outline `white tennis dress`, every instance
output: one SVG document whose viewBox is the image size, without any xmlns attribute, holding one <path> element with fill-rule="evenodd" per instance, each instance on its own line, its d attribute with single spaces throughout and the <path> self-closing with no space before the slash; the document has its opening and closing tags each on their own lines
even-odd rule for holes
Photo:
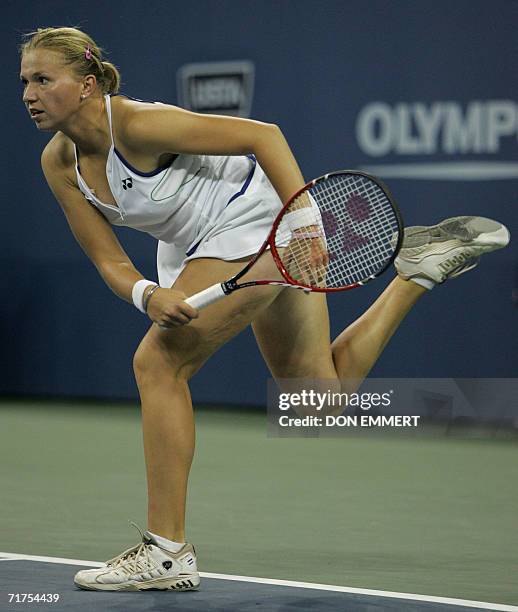
<svg viewBox="0 0 518 612">
<path fill-rule="evenodd" d="M 80 175 L 80 165 L 76 149 L 76 173 L 79 188 L 88 202 L 96 207 L 111 224 L 143 231 L 158 239 L 157 264 L 160 285 L 164 287 L 172 286 L 188 261 L 195 258 L 208 257 L 230 260 L 250 255 L 258 251 L 267 236 L 275 217 L 282 205 L 273 187 L 253 155 L 241 156 L 178 155 L 171 164 L 146 173 L 133 168 L 115 148 L 113 139 L 110 95 L 105 95 L 111 138 L 111 145 L 106 166 L 107 179 L 117 206 L 101 203 Z"/>
</svg>

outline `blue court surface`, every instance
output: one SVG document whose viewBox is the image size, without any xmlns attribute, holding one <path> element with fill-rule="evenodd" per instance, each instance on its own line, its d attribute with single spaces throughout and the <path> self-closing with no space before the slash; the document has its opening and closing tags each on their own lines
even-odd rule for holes
<svg viewBox="0 0 518 612">
<path fill-rule="evenodd" d="M 262 610 L 270 612 L 304 611 L 383 612 L 459 612 L 470 610 L 518 611 L 518 607 L 466 600 L 424 596 L 416 594 L 390 592 L 279 580 L 272 580 L 250 577 L 202 573 L 202 588 L 198 591 L 179 593 L 166 591 L 113 593 L 82 591 L 74 586 L 73 577 L 79 567 L 95 567 L 103 564 L 89 561 L 0 553 L 0 608 L 1 612 L 15 610 L 33 610 L 132 611 L 159 611 L 166 610 L 244 612 Z M 28 603 L 32 596 L 45 594 L 46 601 Z"/>
</svg>

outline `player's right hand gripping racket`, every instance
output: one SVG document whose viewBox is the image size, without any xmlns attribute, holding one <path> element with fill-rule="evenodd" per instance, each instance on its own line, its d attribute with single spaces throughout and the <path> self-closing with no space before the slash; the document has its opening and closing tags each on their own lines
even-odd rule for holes
<svg viewBox="0 0 518 612">
<path fill-rule="evenodd" d="M 403 239 L 403 221 L 389 191 L 378 179 L 363 172 L 348 170 L 329 173 L 310 182 L 294 195 L 278 214 L 268 237 L 255 257 L 237 274 L 225 282 L 216 284 L 186 299 L 187 303 L 198 309 L 204 308 L 238 289 L 259 285 L 283 285 L 308 291 L 331 292 L 351 289 L 365 284 L 383 273 L 396 257 Z M 282 278 L 271 280 L 254 280 L 238 284 L 239 280 L 249 271 L 262 254 L 269 248 Z"/>
</svg>

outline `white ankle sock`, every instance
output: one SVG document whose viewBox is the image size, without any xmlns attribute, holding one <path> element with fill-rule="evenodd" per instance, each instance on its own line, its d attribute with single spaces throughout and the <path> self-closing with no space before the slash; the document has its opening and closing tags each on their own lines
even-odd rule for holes
<svg viewBox="0 0 518 612">
<path fill-rule="evenodd" d="M 435 287 L 436 283 L 433 281 L 426 278 L 416 277 L 415 277 L 408 279 L 415 283 L 427 289 L 428 290 L 430 290 Z"/>
<path fill-rule="evenodd" d="M 175 542 L 157 535 L 149 531 L 150 534 L 156 541 L 160 546 L 160 547 L 172 552 L 176 553 L 180 551 L 185 544 L 186 543 L 181 543 Z"/>
</svg>

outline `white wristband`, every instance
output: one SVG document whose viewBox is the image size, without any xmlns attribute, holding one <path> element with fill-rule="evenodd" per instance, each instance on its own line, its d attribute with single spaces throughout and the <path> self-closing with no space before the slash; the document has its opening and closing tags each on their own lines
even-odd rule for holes
<svg viewBox="0 0 518 612">
<path fill-rule="evenodd" d="M 143 299 L 145 291 L 150 285 L 157 286 L 157 283 L 144 279 L 143 279 L 136 282 L 133 287 L 132 292 L 132 299 L 135 307 L 143 313 L 146 314 L 144 306 Z"/>
<path fill-rule="evenodd" d="M 301 208 L 285 214 L 283 219 L 286 223 L 288 228 L 292 231 L 296 230 L 300 228 L 314 225 L 318 225 L 318 218 L 313 207 L 306 207 L 305 208 Z"/>
<path fill-rule="evenodd" d="M 322 224 L 321 214 L 317 204 L 313 196 L 308 191 L 303 194 L 310 206 L 304 206 L 294 210 L 285 214 L 283 220 L 292 232 L 303 227 L 306 227 L 316 225 L 323 229 Z M 294 201 L 298 202 L 299 198 Z M 303 196 L 299 196 L 300 199 Z"/>
</svg>

